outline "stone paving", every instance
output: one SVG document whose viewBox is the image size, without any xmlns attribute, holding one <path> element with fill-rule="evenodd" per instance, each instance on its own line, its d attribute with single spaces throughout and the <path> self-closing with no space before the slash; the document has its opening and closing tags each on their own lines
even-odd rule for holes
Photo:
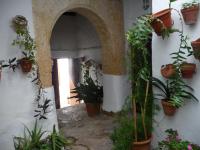
<svg viewBox="0 0 200 150">
<path fill-rule="evenodd" d="M 57 110 L 60 132 L 64 134 L 65 137 L 71 137 L 75 139 L 75 143 L 72 147 L 67 149 L 74 150 L 111 150 L 112 148 L 112 142 L 109 138 L 116 124 L 113 117 L 102 114 L 98 116 L 92 118 L 88 117 L 85 109 L 85 105 L 84 104 L 80 104 L 78 105 L 77 105 Z"/>
</svg>

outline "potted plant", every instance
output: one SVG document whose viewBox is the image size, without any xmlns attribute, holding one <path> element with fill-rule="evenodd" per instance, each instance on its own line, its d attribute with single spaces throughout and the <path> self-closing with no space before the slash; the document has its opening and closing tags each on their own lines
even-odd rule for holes
<svg viewBox="0 0 200 150">
<path fill-rule="evenodd" d="M 151 35 L 152 31 L 151 24 L 151 19 L 149 19 L 149 16 L 142 16 L 137 19 L 137 23 L 128 31 L 127 35 L 127 39 L 131 48 L 129 54 L 128 64 L 130 80 L 131 80 L 132 90 L 130 98 L 131 100 L 131 110 L 133 118 L 133 140 L 132 149 L 137 150 L 149 150 L 151 141 L 152 115 L 152 92 L 151 81 L 149 80 L 151 76 L 151 65 L 150 61 L 151 57 L 149 48 L 148 47 L 149 43 L 151 40 Z"/>
<path fill-rule="evenodd" d="M 188 2 L 182 4 L 182 7 L 181 12 L 185 22 L 185 24 L 189 25 L 194 24 L 196 23 L 198 15 L 199 9 L 199 4 L 196 0 L 192 0 L 194 1 L 188 3 Z"/>
<path fill-rule="evenodd" d="M 100 106 L 102 102 L 103 94 L 103 88 L 98 81 L 97 75 L 95 81 L 91 76 L 90 72 L 91 62 L 89 63 L 87 62 L 82 65 L 83 74 L 84 72 L 83 79 L 83 83 L 81 83 L 77 84 L 75 88 L 71 90 L 71 93 L 75 94 L 77 94 L 68 98 L 76 98 L 78 102 L 79 101 L 83 100 L 86 106 L 86 109 L 89 117 L 92 117 L 98 115 L 100 112 Z M 97 70 L 95 68 L 95 73 L 94 73 L 96 76 L 96 72 Z"/>
<path fill-rule="evenodd" d="M 13 40 L 12 46 L 13 45 L 18 45 L 21 49 L 22 47 L 22 53 L 24 56 L 23 58 L 19 60 L 19 63 L 21 67 L 23 72 L 26 73 L 30 72 L 32 68 L 32 66 L 35 62 L 35 52 L 36 48 L 35 43 L 32 37 L 31 37 L 27 28 L 27 21 L 25 17 L 21 16 L 16 16 L 13 20 L 13 24 L 15 28 L 17 35 L 17 39 Z"/>
<path fill-rule="evenodd" d="M 169 28 L 170 30 L 173 24 L 171 16 L 171 2 L 177 1 L 175 0 L 170 0 L 169 7 L 168 9 L 165 9 L 158 12 L 152 15 L 153 19 L 151 23 L 151 25 L 155 32 L 158 36 L 161 36 L 163 31 L 167 29 L 169 30 Z"/>
<path fill-rule="evenodd" d="M 196 71 L 196 64 L 192 63 L 183 62 L 181 65 L 181 66 L 180 70 L 183 78 L 192 78 L 193 75 Z"/>
<path fill-rule="evenodd" d="M 161 73 L 163 77 L 168 78 L 169 78 L 173 77 L 176 73 L 176 69 L 174 65 L 172 64 L 168 64 L 166 65 L 162 65 L 161 68 Z"/>
<path fill-rule="evenodd" d="M 164 150 L 199 150 L 200 148 L 200 146 L 197 145 L 191 142 L 186 140 L 182 140 L 179 135 L 177 131 L 178 130 L 168 129 L 164 132 L 167 133 L 167 137 L 163 140 L 158 143 L 159 149 Z"/>
<path fill-rule="evenodd" d="M 156 99 L 160 99 L 162 100 L 162 104 L 165 115 L 169 116 L 173 116 L 178 108 L 182 106 L 183 106 L 185 98 L 186 99 L 193 99 L 197 101 L 199 100 L 190 92 L 194 90 L 193 89 L 178 78 L 178 77 L 174 79 L 174 80 L 166 80 L 166 82 L 163 82 L 163 81 L 159 79 L 154 77 L 152 80 L 153 86 L 157 88 L 161 93 L 162 94 L 154 94 L 157 96 Z M 176 82 L 175 80 L 176 79 Z"/>
<path fill-rule="evenodd" d="M 193 49 L 193 54 L 196 59 L 200 60 L 200 38 L 196 40 L 191 42 L 191 45 Z"/>
</svg>

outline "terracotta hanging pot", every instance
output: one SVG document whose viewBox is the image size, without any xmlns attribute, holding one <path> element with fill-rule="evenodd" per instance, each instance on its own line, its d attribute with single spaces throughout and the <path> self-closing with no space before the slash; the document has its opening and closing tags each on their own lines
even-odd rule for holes
<svg viewBox="0 0 200 150">
<path fill-rule="evenodd" d="M 196 64 L 190 63 L 183 63 L 181 66 L 181 70 L 180 68 L 183 79 L 184 78 L 192 78 L 194 73 L 196 72 Z"/>
<path fill-rule="evenodd" d="M 176 74 L 176 70 L 174 65 L 172 64 L 169 64 L 161 66 L 161 72 L 162 76 L 166 78 L 170 78 L 174 76 Z"/>
<path fill-rule="evenodd" d="M 176 112 L 177 108 L 171 104 L 171 103 L 166 100 L 163 100 L 161 101 L 163 109 L 165 115 L 169 116 L 173 116 Z"/>
<path fill-rule="evenodd" d="M 100 114 L 100 104 L 98 103 L 86 103 L 85 102 L 86 106 L 87 113 L 89 117 L 93 117 L 99 114 Z"/>
<path fill-rule="evenodd" d="M 193 49 L 193 54 L 196 59 L 200 60 L 200 38 L 196 40 L 191 42 L 191 45 Z"/>
<path fill-rule="evenodd" d="M 172 24 L 171 13 L 171 9 L 167 9 L 160 11 L 154 14 L 153 13 L 153 18 L 154 18 L 151 24 L 152 27 L 157 35 L 160 36 L 162 35 L 162 32 L 163 28 L 167 28 L 168 29 L 172 27 L 173 23 Z"/>
<path fill-rule="evenodd" d="M 22 69 L 23 72 L 26 73 L 30 72 L 32 68 L 32 61 L 27 58 L 22 58 L 20 61 L 20 65 Z"/>
<path fill-rule="evenodd" d="M 151 148 L 151 138 L 148 139 L 148 140 L 137 142 L 133 142 L 132 150 L 150 150 Z"/>
<path fill-rule="evenodd" d="M 199 9 L 199 5 L 196 5 L 194 6 L 182 9 L 181 10 L 182 15 L 184 19 L 185 24 L 189 25 L 194 24 L 197 22 L 198 15 Z"/>
</svg>

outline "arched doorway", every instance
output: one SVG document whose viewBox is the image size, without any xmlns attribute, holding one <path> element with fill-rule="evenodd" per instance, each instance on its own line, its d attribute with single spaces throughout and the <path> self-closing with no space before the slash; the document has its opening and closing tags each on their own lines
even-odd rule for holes
<svg viewBox="0 0 200 150">
<path fill-rule="evenodd" d="M 125 71 L 124 64 L 124 55 L 125 51 L 124 44 L 124 33 L 122 7 L 122 1 L 110 0 L 112 1 L 104 0 L 72 0 L 43 0 L 41 3 L 41 0 L 32 0 L 33 8 L 33 15 L 35 32 L 35 36 L 36 42 L 38 49 L 37 56 L 38 62 L 40 69 L 40 77 L 44 87 L 52 86 L 51 74 L 51 70 L 52 64 L 50 50 L 50 39 L 53 28 L 57 20 L 64 12 L 68 11 L 72 11 L 80 14 L 85 17 L 94 25 L 97 32 L 100 38 L 102 49 L 102 59 L 103 73 L 110 76 L 106 79 L 113 79 L 112 84 L 114 84 L 115 78 L 114 76 L 123 75 Z M 121 107 L 123 99 L 121 100 L 118 95 L 115 95 L 112 102 L 108 102 L 108 105 L 115 103 L 117 108 L 115 109 L 113 104 L 113 108 L 105 107 L 110 109 L 107 111 L 119 111 Z M 112 96 L 113 92 L 108 90 L 103 93 L 107 95 L 107 99 L 110 100 Z M 117 94 L 121 93 L 120 92 L 114 92 Z"/>
<path fill-rule="evenodd" d="M 94 67 L 90 67 L 90 75 L 95 83 L 102 86 L 102 73 L 101 66 L 102 62 L 101 45 L 98 35 L 94 27 L 90 21 L 85 17 L 77 13 L 73 12 L 66 12 L 60 16 L 60 17 L 57 21 L 53 29 L 50 42 L 51 48 L 51 56 L 53 61 L 52 82 L 54 87 L 56 104 L 57 109 L 79 104 L 76 98 L 68 98 L 77 95 L 69 92 L 77 86 L 77 85 L 83 82 L 84 78 L 82 64 L 88 61 L 93 63 L 90 63 L 96 66 Z"/>
</svg>

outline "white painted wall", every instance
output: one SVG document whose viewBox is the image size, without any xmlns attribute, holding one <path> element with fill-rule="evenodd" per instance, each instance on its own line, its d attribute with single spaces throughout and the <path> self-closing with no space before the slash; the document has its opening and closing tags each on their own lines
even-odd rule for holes
<svg viewBox="0 0 200 150">
<path fill-rule="evenodd" d="M 136 24 L 136 18 L 147 13 L 150 13 L 151 11 L 151 0 L 150 1 L 150 7 L 146 10 L 143 9 L 143 1 L 141 0 L 137 1 L 139 0 L 123 0 L 124 15 L 124 19 L 125 25 L 124 23 L 125 29 L 125 31 L 129 31 L 128 30 L 135 22 Z"/>
<path fill-rule="evenodd" d="M 35 121 L 34 116 L 33 118 L 34 112 L 34 92 L 35 90 L 31 82 L 31 79 L 22 73 L 21 70 L 17 70 L 14 72 L 8 69 L 4 69 L 2 73 L 2 79 L 0 82 L 0 102 L 1 100 L 0 109 L 0 150 L 14 150 L 13 143 L 13 136 L 23 134 L 24 125 L 32 126 Z M 12 40 L 16 38 L 16 35 L 14 31 L 11 27 L 12 23 L 11 22 L 12 18 L 18 15 L 24 15 L 29 22 L 29 29 L 32 36 L 34 36 L 33 33 L 32 8 L 32 4 L 31 0 L 18 0 L 16 3 L 16 0 L 0 0 L 0 34 L 0 41 L 1 45 L 0 56 L 0 60 L 4 59 L 3 60 L 17 56 L 17 57 L 21 57 L 21 50 L 11 45 Z M 49 120 L 45 122 L 39 122 L 44 125 L 45 130 L 51 130 L 54 123 L 57 124 L 57 121 L 55 111 L 52 111 L 49 115 Z M 52 98 L 54 101 L 53 89 L 52 87 L 47 90 L 47 96 Z"/>
<path fill-rule="evenodd" d="M 193 141 L 195 143 L 200 144 L 200 140 L 199 136 L 200 130 L 200 121 L 199 117 L 200 111 L 200 104 L 193 102 L 188 101 L 185 106 L 179 109 L 174 117 L 168 117 L 164 115 L 162 109 L 155 117 L 156 122 L 154 124 L 154 140 L 153 145 L 155 146 L 158 140 L 160 141 L 164 135 L 164 130 L 170 128 L 177 129 L 182 137 L 189 140 Z M 153 64 L 153 75 L 162 79 L 160 72 L 161 65 L 166 64 L 172 62 L 170 58 L 169 54 L 176 51 L 179 43 L 179 38 L 177 34 L 171 35 L 168 39 L 162 40 L 162 38 L 157 36 L 154 33 L 152 44 L 153 52 L 152 56 Z M 195 62 L 197 65 L 197 72 L 192 79 L 185 81 L 195 89 L 194 95 L 200 99 L 200 92 L 199 94 L 200 86 L 200 76 L 199 65 L 200 67 L 199 61 L 195 60 L 193 56 L 188 58 L 188 62 Z M 198 23 L 193 26 L 189 26 L 184 24 L 184 30 L 186 36 L 187 34 L 190 38 L 190 42 L 200 37 L 199 35 L 200 29 L 200 16 L 199 14 Z M 156 12 L 160 10 L 168 7 L 168 0 L 163 0 L 162 3 L 158 0 L 153 0 L 153 12 Z M 172 14 L 174 22 L 174 27 L 180 29 L 180 24 L 177 13 L 173 10 Z M 190 0 L 180 0 L 182 1 L 177 1 L 172 4 L 172 7 L 180 10 L 181 6 L 181 3 L 189 1 Z"/>
<path fill-rule="evenodd" d="M 103 77 L 103 90 L 104 94 L 103 105 L 102 107 L 104 111 L 111 112 L 119 112 L 121 110 L 124 103 L 124 101 L 128 94 L 127 91 L 127 80 L 126 75 L 112 75 L 104 74 Z"/>
<path fill-rule="evenodd" d="M 104 93 L 104 97 L 103 110 L 110 112 L 117 112 L 121 110 L 123 106 L 125 100 L 130 93 L 130 90 L 131 88 L 129 83 L 127 74 L 123 75 L 112 75 L 104 74 L 103 77 Z M 148 10 L 144 10 L 142 1 L 134 0 L 123 0 L 123 4 L 124 22 L 124 32 L 125 30 L 124 37 L 125 35 L 125 34 L 128 30 L 135 22 L 137 17 L 138 17 L 151 11 L 151 6 Z M 126 46 L 125 51 L 127 52 L 129 48 L 128 49 L 128 44 L 126 41 Z"/>
</svg>

